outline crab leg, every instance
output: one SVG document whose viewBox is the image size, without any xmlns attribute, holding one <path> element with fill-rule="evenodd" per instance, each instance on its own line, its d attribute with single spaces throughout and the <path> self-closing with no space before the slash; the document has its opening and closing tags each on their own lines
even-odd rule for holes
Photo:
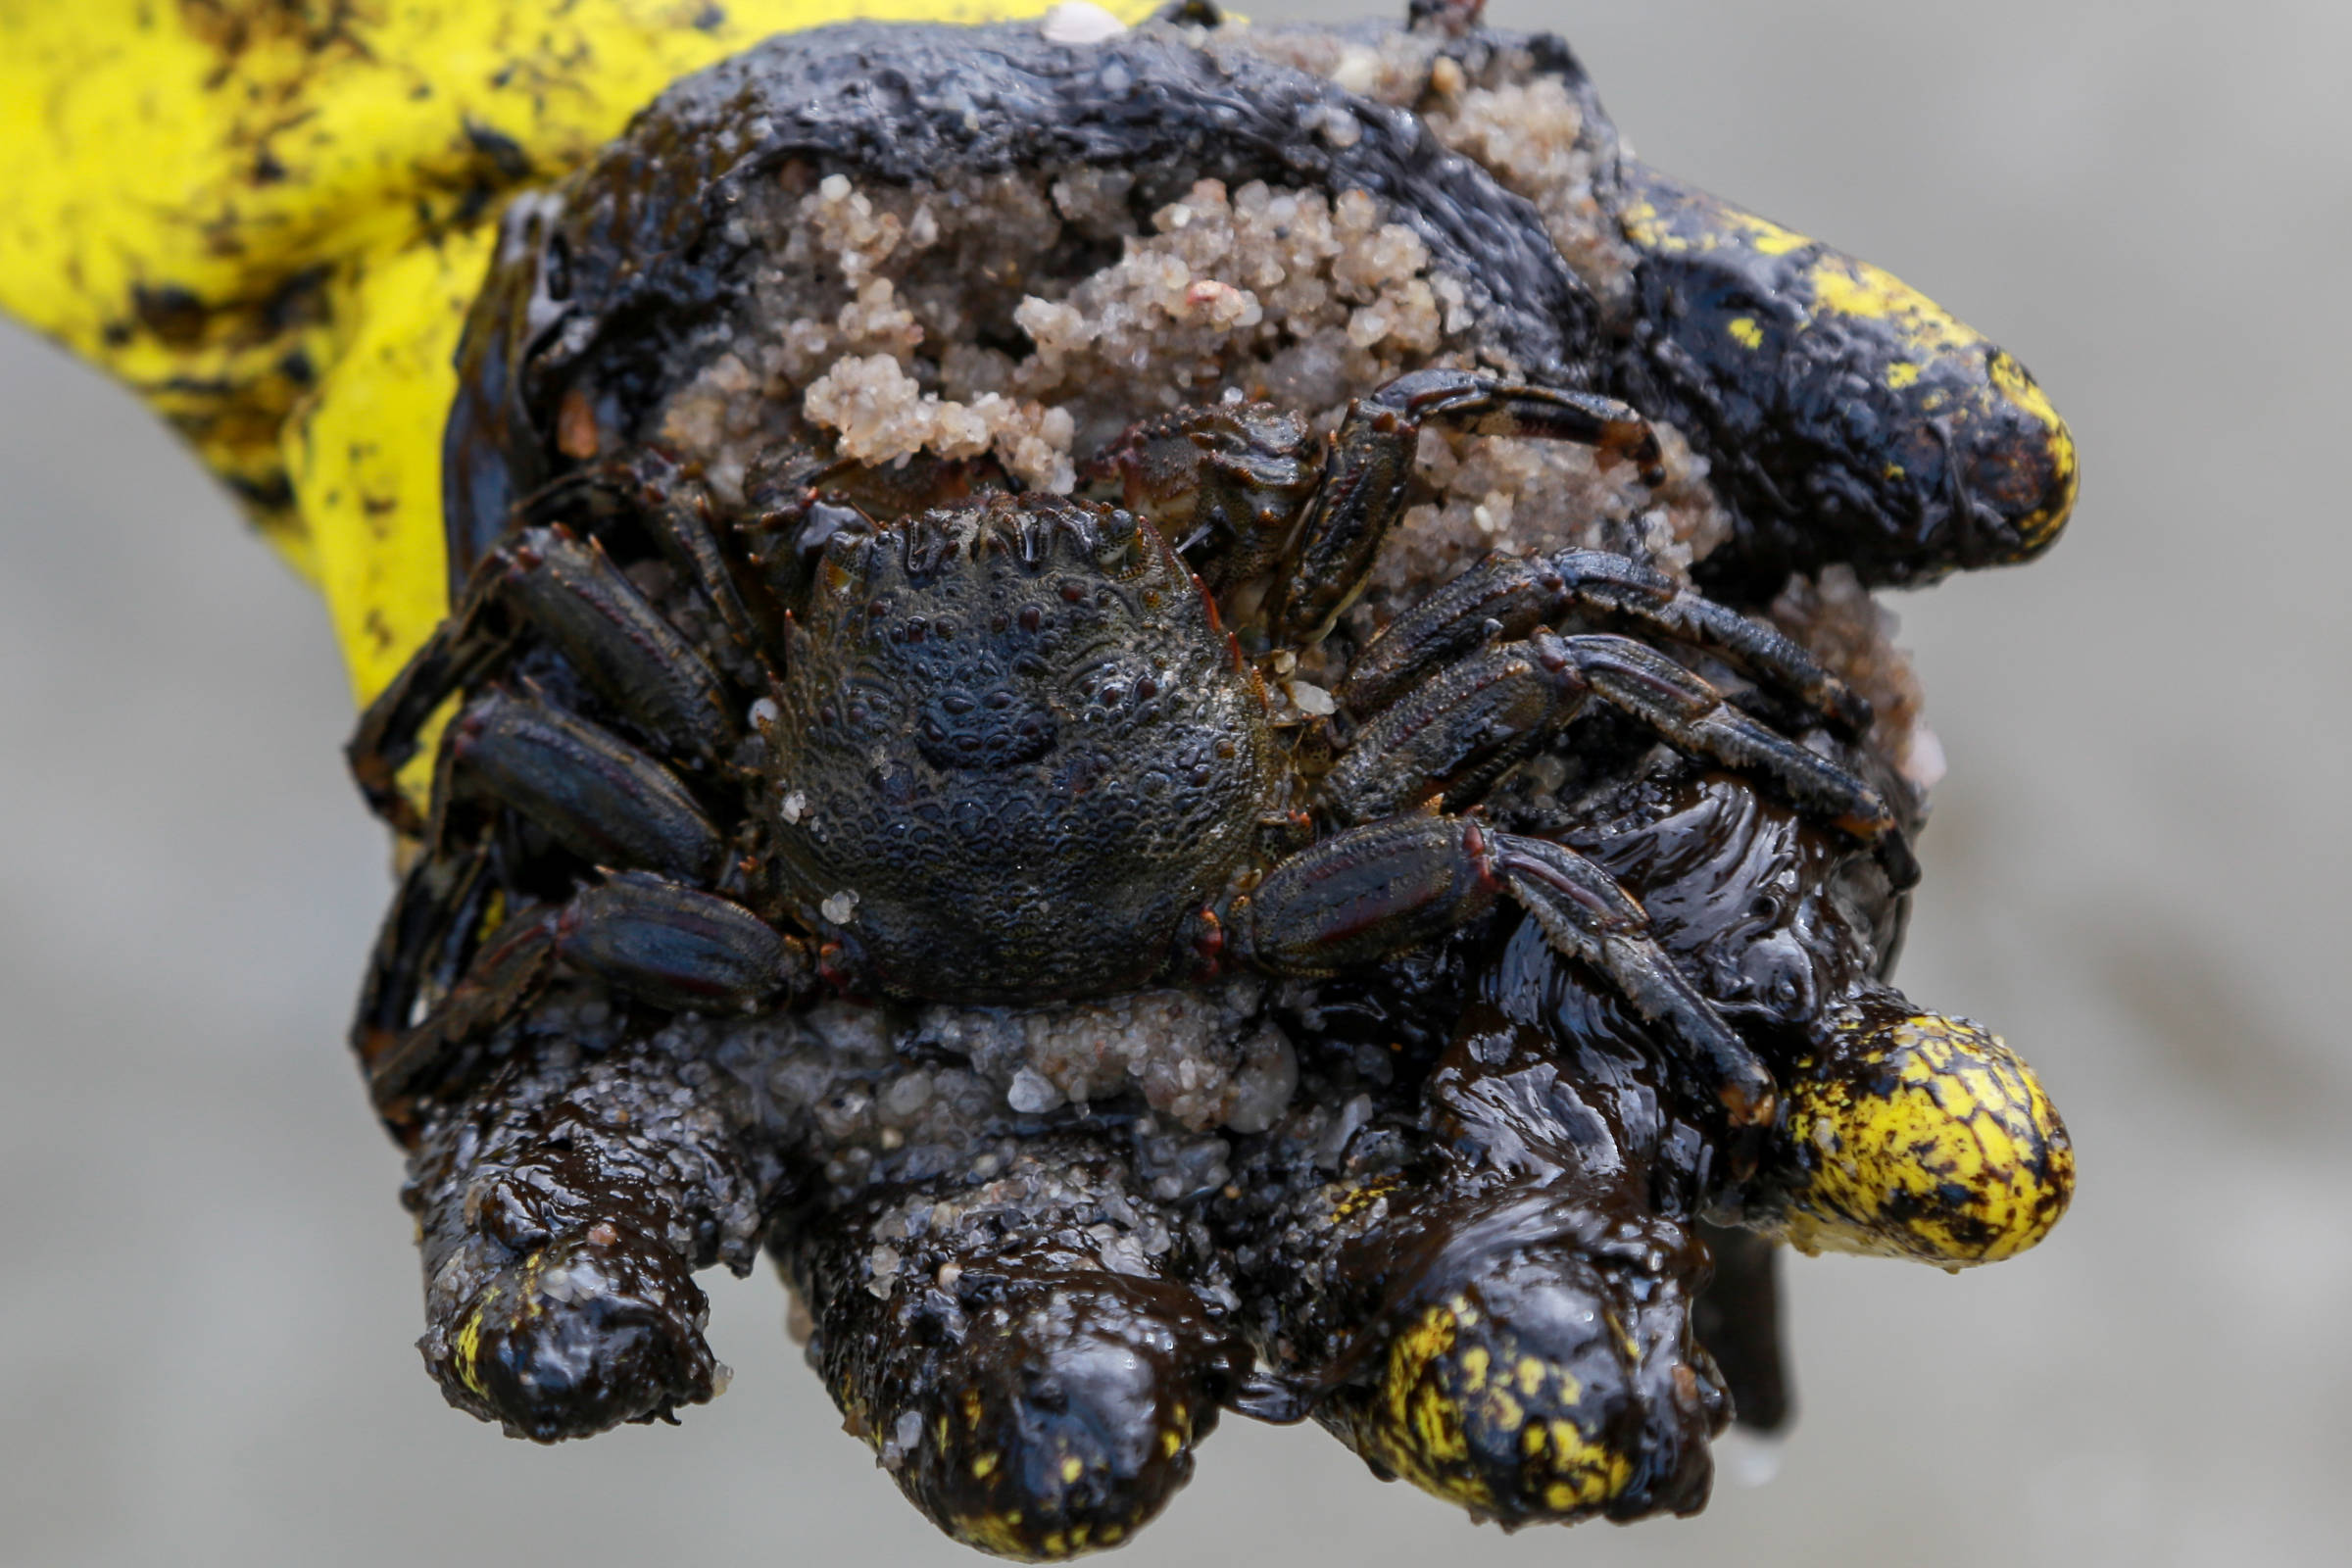
<svg viewBox="0 0 2352 1568">
<path fill-rule="evenodd" d="M 1770 1071 L 1648 935 L 1647 914 L 1606 872 L 1562 845 L 1515 835 L 1496 835 L 1500 845 L 1494 863 L 1516 899 L 1525 906 L 1556 952 L 1584 959 L 1606 976 L 1642 1018 L 1664 1028 L 1715 1073 L 1718 1095 L 1738 1126 L 1769 1125 L 1777 1097 Z"/>
<path fill-rule="evenodd" d="M 1322 785 L 1325 808 L 1344 820 L 1363 821 L 1415 808 L 1436 797 L 1458 808 L 1480 798 L 1501 774 L 1550 740 L 1594 697 L 1642 722 L 1680 752 L 1735 771 L 1762 776 L 1797 806 L 1875 848 L 1899 888 L 1916 882 L 1917 866 L 1890 808 L 1877 791 L 1852 773 L 1741 712 L 1706 682 L 1644 645 L 1604 633 L 1559 638 L 1541 631 L 1528 642 L 1509 643 L 1458 662 L 1382 712 L 1363 728 Z"/>
<path fill-rule="evenodd" d="M 1650 485 L 1662 482 L 1658 442 L 1647 422 L 1629 405 L 1591 393 L 1503 382 L 1491 376 L 1455 369 L 1430 369 L 1399 376 L 1350 405 L 1325 467 L 1325 477 L 1304 519 L 1275 621 L 1277 632 L 1294 643 L 1318 641 L 1360 591 L 1382 541 L 1403 511 L 1422 425 L 1433 422 L 1469 433 L 1565 440 L 1594 446 L 1605 462 L 1632 460 Z"/>
<path fill-rule="evenodd" d="M 705 656 L 659 612 L 597 547 L 579 542 L 558 529 L 527 532 L 517 542 L 517 559 L 526 568 L 513 575 L 507 599 L 577 669 L 585 681 L 633 722 L 685 758 L 704 762 L 715 760 L 733 741 L 737 729 L 721 680 Z"/>
<path fill-rule="evenodd" d="M 1385 707 L 1417 682 L 1491 641 L 1520 638 L 1572 612 L 1622 631 L 1671 638 L 1710 652 L 1794 698 L 1845 738 L 1856 736 L 1871 724 L 1870 706 L 1802 648 L 1775 628 L 1689 590 L 1649 566 L 1605 551 L 1567 550 L 1533 559 L 1494 553 L 1396 618 L 1356 657 L 1336 696 L 1348 711 L 1362 717 Z"/>
<path fill-rule="evenodd" d="M 526 515 L 541 515 L 585 492 L 602 491 L 625 500 L 664 557 L 704 592 L 732 637 L 748 652 L 759 654 L 765 646 L 710 525 L 710 497 L 694 471 L 655 448 L 643 448 L 560 477 L 525 499 L 520 508 Z"/>
<path fill-rule="evenodd" d="M 1299 416 L 1260 402 L 1197 408 L 1137 422 L 1092 461 L 1081 475 L 1091 492 L 1152 518 L 1191 560 L 1197 551 L 1203 581 L 1217 593 L 1275 565 L 1321 472 L 1323 445 Z"/>
<path fill-rule="evenodd" d="M 1457 810 L 1477 802 L 1505 772 L 1534 754 L 1577 714 L 1588 688 L 1543 663 L 1531 643 L 1508 643 L 1460 661 L 1363 726 L 1318 789 L 1317 804 L 1335 820 L 1360 823 L 1415 810 L 1438 799 Z"/>
<path fill-rule="evenodd" d="M 501 545 L 476 567 L 456 610 L 368 710 L 347 749 L 351 766 L 372 808 L 405 832 L 420 827 L 395 781 L 430 716 L 451 694 L 470 684 L 510 653 L 524 627 L 537 631 L 628 719 L 690 759 L 708 762 L 720 756 L 733 739 L 734 725 L 719 678 L 708 662 L 600 551 L 557 528 L 532 528 Z"/>
<path fill-rule="evenodd" d="M 595 864 L 654 868 L 687 876 L 711 871 L 724 846 L 718 830 L 686 788 L 664 765 L 600 727 L 530 697 L 492 690 L 470 703 L 452 725 L 447 745 L 451 783 L 458 794 L 492 798 L 534 821 L 566 849 Z M 446 806 L 450 791 L 438 791 Z"/>
<path fill-rule="evenodd" d="M 491 897 L 486 847 L 475 845 L 466 854 L 421 857 L 406 875 L 378 933 L 352 1028 L 351 1043 L 371 1079 L 387 1057 L 401 1051 L 410 1034 L 421 996 L 446 996 L 466 971 L 468 952 Z"/>
<path fill-rule="evenodd" d="M 554 962 L 551 911 L 510 919 L 489 947 L 481 951 L 433 1007 L 410 1028 L 401 1023 L 370 1031 L 365 1015 L 354 1042 L 367 1067 L 371 1098 L 380 1115 L 397 1128 L 416 1119 L 412 1096 L 428 1087 L 463 1047 L 514 1013 L 545 980 Z M 405 1004 L 413 1009 L 418 998 L 413 993 Z"/>
<path fill-rule="evenodd" d="M 1606 872 L 1562 845 L 1485 829 L 1475 821 L 1440 816 L 1393 818 L 1341 832 L 1277 864 L 1234 916 L 1236 946 L 1251 960 L 1280 974 L 1334 974 L 1434 942 L 1483 913 L 1505 892 L 1527 909 L 1554 950 L 1597 968 L 1643 1019 L 1667 1032 L 1693 1060 L 1704 1065 L 1737 1125 L 1762 1125 L 1771 1120 L 1776 1094 L 1770 1072 L 1651 939 L 1646 913 Z"/>
<path fill-rule="evenodd" d="M 387 1108 L 421 1083 L 451 1052 L 512 1014 L 559 966 L 594 977 L 625 994 L 671 1010 L 739 1011 L 758 1004 L 792 984 L 803 966 L 797 947 L 751 911 L 724 898 L 644 873 L 620 873 L 556 906 L 540 908 L 509 920 L 421 1022 L 405 1031 L 378 1009 L 363 1008 L 360 1047 L 379 1108 Z M 415 1005 L 413 986 L 403 1006 Z"/>
<path fill-rule="evenodd" d="M 623 872 L 573 897 L 555 917 L 552 936 L 555 958 L 567 967 L 590 974 L 637 998 L 672 1010 L 740 1011 L 763 1002 L 791 982 L 801 970 L 799 950 L 769 924 L 731 900 L 642 872 Z"/>
<path fill-rule="evenodd" d="M 1656 651 L 1628 639 L 1598 634 L 1560 639 L 1541 633 L 1531 642 L 1542 662 L 1589 684 L 1595 697 L 1651 726 L 1678 751 L 1738 772 L 1760 776 L 1783 792 L 1791 803 L 1873 848 L 1898 891 L 1917 885 L 1920 871 L 1901 827 L 1880 793 L 1844 768 L 1740 711 L 1709 684 Z"/>
</svg>

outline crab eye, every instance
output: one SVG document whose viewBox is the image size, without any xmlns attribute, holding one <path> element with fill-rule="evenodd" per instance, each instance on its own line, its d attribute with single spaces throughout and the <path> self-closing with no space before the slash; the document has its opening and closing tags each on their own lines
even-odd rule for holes
<svg viewBox="0 0 2352 1568">
<path fill-rule="evenodd" d="M 1759 937 L 1748 944 L 1737 964 L 1751 1005 L 1779 1023 L 1793 1023 L 1811 1015 L 1817 999 L 1814 967 L 1800 941 L 1786 931 Z"/>
</svg>

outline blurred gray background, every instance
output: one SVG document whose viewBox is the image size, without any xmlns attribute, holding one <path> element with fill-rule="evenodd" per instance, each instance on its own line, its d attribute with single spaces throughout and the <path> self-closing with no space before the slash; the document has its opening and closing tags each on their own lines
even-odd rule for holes
<svg viewBox="0 0 2352 1568">
<path fill-rule="evenodd" d="M 1902 982 L 1915 998 L 1994 1024 L 2036 1064 L 2077 1136 L 2082 1187 L 2072 1216 L 2037 1252 L 1959 1278 L 1887 1261 L 1792 1260 L 1800 1425 L 1776 1452 L 1741 1452 L 1702 1519 L 1502 1537 L 1403 1487 L 1383 1487 L 1322 1434 L 1229 1423 L 1171 1510 L 1120 1562 L 1186 1561 L 1929 1564 L 2334 1562 L 2352 1529 L 2352 1366 L 2346 987 L 2352 555 L 2341 506 L 2352 195 L 2351 8 L 2320 0 L 2206 5 L 2053 0 L 1655 0 L 1640 5 L 1494 0 L 1495 20 L 1566 32 L 1648 160 L 1891 269 L 2021 355 L 2074 423 L 2087 477 L 2073 530 L 2045 563 L 1898 600 L 1949 758 Z M 775 1283 L 715 1279 L 712 1343 L 739 1373 L 730 1394 L 675 1430 L 634 1429 L 552 1451 L 506 1440 L 444 1407 L 411 1348 L 421 1315 L 398 1158 L 373 1125 L 341 1040 L 364 951 L 388 891 L 385 845 L 339 771 L 348 694 L 320 606 L 251 538 L 206 477 L 129 399 L 22 331 L 0 326 L 0 1561 L 9 1563 L 972 1562 L 904 1505 L 786 1344 Z M 1346 14 L 1325 0 L 1257 14 Z"/>
</svg>

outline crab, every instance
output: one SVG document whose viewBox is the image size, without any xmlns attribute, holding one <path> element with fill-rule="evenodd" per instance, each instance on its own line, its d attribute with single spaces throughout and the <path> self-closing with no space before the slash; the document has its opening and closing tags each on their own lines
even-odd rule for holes
<svg viewBox="0 0 2352 1568">
<path fill-rule="evenodd" d="M 1643 1018 L 1708 1070 L 1739 1126 L 1771 1120 L 1771 1074 L 1656 947 L 1639 905 L 1587 858 L 1550 840 L 1494 831 L 1469 812 L 1494 783 L 1598 706 L 1696 758 L 1754 774 L 1915 876 L 1894 813 L 1875 787 L 1769 726 L 1629 630 L 1729 662 L 1825 725 L 1856 733 L 1868 707 L 1788 638 L 1622 557 L 1589 551 L 1487 559 L 1389 627 L 1350 664 L 1337 694 L 1350 733 L 1315 777 L 1276 736 L 1266 690 L 1179 540 L 1225 579 L 1272 575 L 1250 629 L 1277 658 L 1324 637 L 1402 511 L 1410 456 L 1425 424 L 1576 441 L 1654 468 L 1656 436 L 1615 399 L 1444 369 L 1407 373 L 1354 403 L 1328 451 L 1271 406 L 1208 406 L 1132 432 L 1101 466 L 1140 495 L 1191 498 L 1171 534 L 1113 503 L 992 489 L 896 517 L 868 515 L 845 490 L 808 485 L 758 518 L 718 519 L 691 474 L 652 451 L 558 485 L 542 505 L 616 488 L 627 525 L 669 556 L 714 609 L 730 657 L 710 658 L 662 616 L 593 531 L 526 527 L 481 562 L 455 612 L 364 715 L 349 751 L 356 778 L 388 822 L 425 838 L 369 985 L 368 1054 L 377 1095 L 391 1104 L 560 967 L 660 1006 L 740 1011 L 808 998 L 814 986 L 902 1000 L 1003 1004 L 1088 999 L 1238 966 L 1293 977 L 1358 971 L 1440 939 L 1506 898 L 1529 911 L 1557 951 L 1596 966 Z M 458 955 L 500 840 L 519 831 L 559 848 L 546 906 L 476 956 Z M 436 709 L 463 695 L 440 755 L 433 822 L 418 819 L 396 783 Z M 568 702 L 530 678 L 528 655 L 549 651 L 577 682 Z M 427 962 L 443 964 L 447 995 L 415 1019 Z M 975 476 L 942 464 L 939 484 L 964 491 Z M 1564 620 L 1619 629 L 1555 634 Z"/>
</svg>

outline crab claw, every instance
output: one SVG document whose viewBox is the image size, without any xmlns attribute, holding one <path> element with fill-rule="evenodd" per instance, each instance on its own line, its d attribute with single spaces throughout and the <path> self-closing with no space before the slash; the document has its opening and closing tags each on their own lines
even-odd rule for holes
<svg viewBox="0 0 2352 1568">
<path fill-rule="evenodd" d="M 585 1233 L 550 1242 L 490 1278 L 459 1315 L 455 1332 L 430 1332 L 418 1347 L 452 1403 L 503 1425 L 510 1434 L 547 1443 L 594 1435 L 623 1423 L 669 1419 L 676 1406 L 706 1402 L 723 1389 L 726 1374 L 703 1339 L 709 1304 L 681 1259 L 660 1242 L 601 1221 Z"/>
<path fill-rule="evenodd" d="M 1952 1269 L 2009 1258 L 2036 1245 L 2062 1217 L 2072 1197 L 2074 1158 L 2068 1132 L 2031 1068 L 1996 1036 L 1970 1021 L 1919 1011 L 1894 992 L 1877 992 L 1850 1003 L 1828 1017 L 1811 1052 L 1783 1076 L 1783 1110 L 1773 1154 L 1761 1178 L 1767 1200 L 1750 1208 L 1745 1222 L 1807 1252 L 1832 1251 L 1906 1257 Z"/>
</svg>

